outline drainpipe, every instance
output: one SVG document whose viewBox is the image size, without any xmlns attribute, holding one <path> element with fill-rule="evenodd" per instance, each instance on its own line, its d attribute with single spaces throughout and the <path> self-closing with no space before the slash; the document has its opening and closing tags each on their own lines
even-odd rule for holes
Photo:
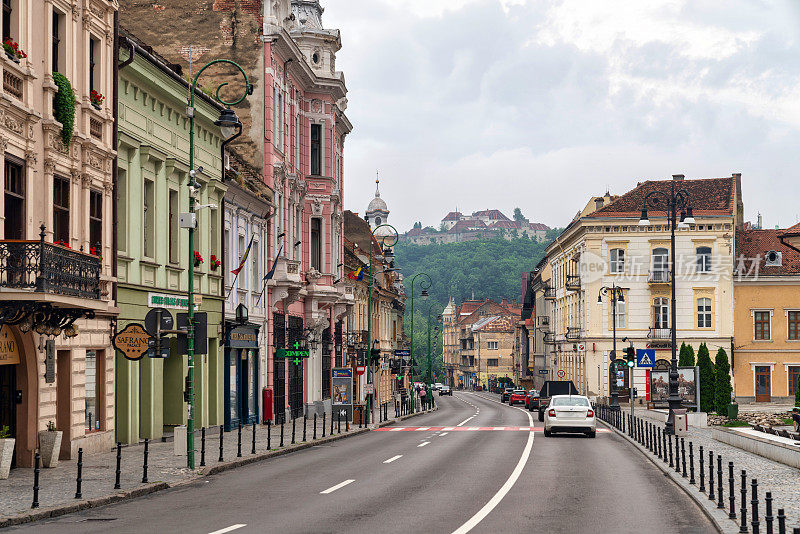
<svg viewBox="0 0 800 534">
<path fill-rule="evenodd" d="M 113 124 L 112 131 L 112 145 L 114 150 L 118 152 L 119 124 L 118 106 L 119 90 L 119 72 L 134 61 L 135 54 L 134 48 L 127 37 L 121 38 L 130 53 L 128 59 L 119 64 L 120 39 L 119 32 L 119 13 L 114 12 L 114 55 L 112 101 Z M 116 278 L 117 271 L 118 237 L 117 238 L 118 226 L 118 153 L 112 163 L 112 255 L 112 276 Z M 117 284 L 113 284 L 112 297 L 117 303 Z"/>
</svg>

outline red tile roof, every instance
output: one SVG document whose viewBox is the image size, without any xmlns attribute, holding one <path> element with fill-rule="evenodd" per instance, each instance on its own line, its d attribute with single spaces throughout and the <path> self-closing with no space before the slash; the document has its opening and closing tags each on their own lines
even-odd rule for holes
<svg viewBox="0 0 800 534">
<path fill-rule="evenodd" d="M 784 245 L 778 237 L 786 231 L 777 229 L 752 230 L 738 230 L 736 234 L 735 255 L 735 267 L 739 269 L 743 275 L 753 276 L 757 274 L 761 276 L 783 276 L 800 274 L 800 252 Z M 766 266 L 766 254 L 771 251 L 781 252 L 781 266 Z"/>
<path fill-rule="evenodd" d="M 639 183 L 636 188 L 622 195 L 604 207 L 587 216 L 592 217 L 639 217 L 644 203 L 645 196 L 654 190 L 668 193 L 674 181 L 676 190 L 685 189 L 688 193 L 692 208 L 695 216 L 717 216 L 732 215 L 736 204 L 735 177 L 720 178 L 700 179 L 675 181 L 671 180 L 647 181 Z M 648 207 L 648 215 L 652 217 L 662 217 L 666 215 L 665 211 L 654 210 Z"/>
<path fill-rule="evenodd" d="M 487 217 L 491 220 L 511 220 L 501 212 L 498 210 L 494 209 L 492 210 L 484 210 L 475 212 L 471 215 L 474 217 Z"/>
<path fill-rule="evenodd" d="M 450 228 L 449 233 L 456 233 L 468 231 L 478 229 L 482 229 L 486 228 L 486 224 L 480 220 L 460 220 Z"/>
<path fill-rule="evenodd" d="M 548 231 L 552 228 L 542 223 L 529 223 L 529 227 L 531 230 L 538 231 Z"/>
<path fill-rule="evenodd" d="M 520 229 L 520 224 L 515 221 L 506 220 L 502 220 L 494 223 L 490 226 L 491 228 L 504 229 Z"/>
<path fill-rule="evenodd" d="M 456 221 L 460 219 L 463 215 L 462 213 L 455 211 L 457 212 L 450 212 L 441 220 L 446 221 L 452 220 Z"/>
</svg>

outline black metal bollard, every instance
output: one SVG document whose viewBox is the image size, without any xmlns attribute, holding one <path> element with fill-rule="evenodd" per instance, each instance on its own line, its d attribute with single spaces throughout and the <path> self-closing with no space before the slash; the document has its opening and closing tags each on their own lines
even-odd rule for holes
<svg viewBox="0 0 800 534">
<path fill-rule="evenodd" d="M 747 526 L 747 489 L 746 470 L 741 470 L 741 486 L 740 493 L 741 497 L 740 508 L 740 528 L 739 532 L 743 534 L 747 534 L 749 530 Z"/>
<path fill-rule="evenodd" d="M 734 476 L 734 469 L 733 462 L 729 461 L 728 465 L 729 477 L 728 475 L 729 493 L 729 519 L 736 519 L 735 504 L 735 498 L 734 487 L 735 483 Z"/>
<path fill-rule="evenodd" d="M 694 458 L 693 447 L 693 443 L 689 440 L 689 460 L 690 478 L 689 483 L 693 485 L 696 483 L 695 476 Z"/>
<path fill-rule="evenodd" d="M 341 412 L 339 411 L 337 411 L 337 433 L 340 434 L 341 432 Z"/>
<path fill-rule="evenodd" d="M 267 451 L 271 450 L 271 420 L 267 420 L 267 433 L 268 431 L 267 438 Z"/>
<path fill-rule="evenodd" d="M 304 413 L 303 422 L 303 436 L 302 440 L 303 442 L 307 441 L 307 414 Z"/>
<path fill-rule="evenodd" d="M 329 433 L 332 437 L 334 433 L 334 419 L 333 410 L 332 413 L 331 418 L 330 431 Z"/>
<path fill-rule="evenodd" d="M 784 509 L 780 508 L 778 511 L 777 517 L 778 523 L 778 530 L 779 534 L 785 534 L 786 531 L 785 526 L 786 517 L 784 513 Z"/>
<path fill-rule="evenodd" d="M 772 515 L 772 496 L 771 492 L 766 492 L 765 497 L 765 513 L 764 517 L 765 525 L 765 530 L 767 534 L 773 534 L 773 523 L 774 519 Z"/>
<path fill-rule="evenodd" d="M 681 457 L 679 445 L 679 440 L 677 434 L 674 441 L 675 443 L 675 469 L 676 473 L 680 474 L 681 472 L 680 459 Z"/>
<path fill-rule="evenodd" d="M 724 509 L 723 484 L 722 459 L 719 454 L 717 457 L 717 495 L 718 499 L 717 508 L 725 510 Z"/>
<path fill-rule="evenodd" d="M 622 433 L 625 434 L 626 432 L 626 419 L 627 418 L 623 417 L 622 422 Z"/>
<path fill-rule="evenodd" d="M 82 448 L 79 448 L 78 453 L 77 469 L 76 486 L 76 490 L 75 499 L 82 499 L 82 493 L 81 489 L 82 481 L 83 456 L 83 452 Z"/>
<path fill-rule="evenodd" d="M 242 455 L 242 424 L 240 420 L 238 426 L 237 448 L 237 457 L 241 457 Z"/>
<path fill-rule="evenodd" d="M 142 483 L 148 483 L 148 467 L 149 445 L 149 439 L 145 438 L 144 444 L 143 461 L 143 472 Z"/>
<path fill-rule="evenodd" d="M 708 483 L 709 490 L 708 494 L 709 500 L 714 501 L 715 499 L 715 493 L 714 486 L 715 482 L 714 477 L 714 460 L 713 451 L 709 451 L 708 465 L 709 467 L 709 485 Z"/>
<path fill-rule="evenodd" d="M 224 426 L 220 424 L 219 431 L 220 436 L 219 441 L 219 457 L 218 461 L 223 463 L 223 454 L 224 448 L 223 450 L 224 438 Z"/>
<path fill-rule="evenodd" d="M 206 431 L 205 427 L 201 427 L 201 454 L 200 467 L 205 466 L 206 441 Z"/>
<path fill-rule="evenodd" d="M 758 517 L 758 496 L 757 492 L 758 486 L 757 479 L 753 478 L 751 481 L 751 520 L 752 534 L 759 534 L 759 529 L 760 523 Z"/>
<path fill-rule="evenodd" d="M 252 443 L 251 454 L 256 454 L 256 434 L 257 426 L 256 422 L 253 422 L 252 427 Z"/>
<path fill-rule="evenodd" d="M 665 466 L 668 462 L 668 436 L 666 432 L 666 428 L 665 428 L 662 433 L 663 437 L 664 457 L 663 462 L 664 460 Z"/>
<path fill-rule="evenodd" d="M 704 457 L 703 446 L 699 446 L 699 462 L 700 484 L 699 491 L 704 493 L 706 489 L 705 486 L 705 478 L 704 461 Z"/>
<path fill-rule="evenodd" d="M 388 420 L 388 404 L 387 402 L 384 406 L 384 422 Z"/>
<path fill-rule="evenodd" d="M 295 444 L 296 440 L 295 441 L 296 433 L 296 418 L 293 414 L 292 419 L 292 429 L 291 444 Z"/>
<path fill-rule="evenodd" d="M 686 455 L 685 444 L 685 440 L 682 436 L 681 439 L 681 451 L 682 473 L 682 477 L 687 478 Z"/>
<path fill-rule="evenodd" d="M 282 419 L 281 423 L 280 438 L 280 442 L 279 447 L 284 447 L 284 425 L 285 421 Z"/>
<path fill-rule="evenodd" d="M 313 420 L 314 422 L 313 434 L 313 438 L 311 439 L 316 440 L 317 438 L 317 415 L 315 412 Z"/>
<path fill-rule="evenodd" d="M 649 450 L 651 450 L 651 423 L 647 422 L 646 421 L 645 432 L 645 441 L 644 446 Z"/>
<path fill-rule="evenodd" d="M 659 459 L 662 459 L 662 434 L 661 427 L 657 427 L 657 447 L 658 455 Z"/>
<path fill-rule="evenodd" d="M 322 437 L 323 439 L 326 435 L 326 412 L 323 412 L 322 427 Z"/>
<path fill-rule="evenodd" d="M 345 417 L 345 420 L 346 432 L 349 432 L 349 419 L 346 415 Z"/>
<path fill-rule="evenodd" d="M 117 443 L 116 467 L 116 473 L 115 484 L 114 489 L 121 489 L 120 476 L 121 478 L 121 442 Z"/>
<path fill-rule="evenodd" d="M 33 493 L 33 499 L 31 508 L 39 508 L 39 486 L 40 464 L 40 454 L 37 452 L 35 455 L 34 480 Z"/>
<path fill-rule="evenodd" d="M 364 412 L 363 407 L 360 411 L 359 422 L 359 428 L 362 428 L 363 423 L 364 419 Z"/>
<path fill-rule="evenodd" d="M 674 467 L 673 460 L 672 438 L 672 437 L 671 433 L 668 437 L 669 443 L 669 466 L 670 468 Z"/>
</svg>

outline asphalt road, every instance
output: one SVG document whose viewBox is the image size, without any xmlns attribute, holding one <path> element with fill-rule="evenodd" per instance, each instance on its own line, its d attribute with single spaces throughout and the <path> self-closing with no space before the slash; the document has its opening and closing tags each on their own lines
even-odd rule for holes
<svg viewBox="0 0 800 534">
<path fill-rule="evenodd" d="M 451 398 L 438 398 L 440 410 L 405 421 L 397 426 L 434 428 L 414 431 L 396 430 L 376 431 L 256 463 L 220 474 L 189 485 L 126 502 L 16 528 L 8 531 L 73 533 L 96 532 L 137 533 L 185 532 L 198 533 L 390 533 L 543 532 L 568 533 L 717 532 L 693 501 L 625 441 L 609 433 L 599 432 L 594 440 L 581 436 L 545 438 L 540 431 L 487 429 L 497 427 L 541 425 L 532 414 L 474 394 L 458 392 Z"/>
</svg>

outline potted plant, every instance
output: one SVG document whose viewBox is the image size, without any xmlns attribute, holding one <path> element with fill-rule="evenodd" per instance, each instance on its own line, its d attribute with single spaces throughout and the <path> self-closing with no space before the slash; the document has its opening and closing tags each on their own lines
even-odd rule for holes
<svg viewBox="0 0 800 534">
<path fill-rule="evenodd" d="M 90 90 L 90 98 L 91 104 L 95 109 L 100 110 L 102 106 L 103 102 L 105 98 L 102 94 L 95 90 Z"/>
<path fill-rule="evenodd" d="M 8 478 L 10 470 L 15 443 L 15 438 L 11 436 L 10 430 L 8 426 L 4 426 L 0 428 L 0 480 Z"/>
<path fill-rule="evenodd" d="M 39 448 L 43 466 L 46 468 L 57 467 L 60 451 L 63 432 L 57 430 L 52 421 L 48 421 L 47 429 L 38 433 L 39 443 Z"/>
<path fill-rule="evenodd" d="M 194 251 L 194 264 L 195 268 L 198 268 L 204 261 L 201 255 L 198 251 Z"/>
<path fill-rule="evenodd" d="M 210 267 L 212 271 L 216 271 L 219 267 L 221 265 L 221 261 L 217 259 L 216 255 L 212 254 L 210 258 L 211 262 Z"/>
<path fill-rule="evenodd" d="M 3 47 L 8 58 L 16 63 L 20 63 L 21 58 L 26 58 L 27 54 L 22 50 L 19 47 L 18 43 L 15 42 L 8 38 L 3 41 Z"/>
<path fill-rule="evenodd" d="M 97 257 L 102 260 L 102 255 L 101 255 L 99 247 L 93 246 L 91 247 L 90 248 L 90 254 Z"/>
</svg>

